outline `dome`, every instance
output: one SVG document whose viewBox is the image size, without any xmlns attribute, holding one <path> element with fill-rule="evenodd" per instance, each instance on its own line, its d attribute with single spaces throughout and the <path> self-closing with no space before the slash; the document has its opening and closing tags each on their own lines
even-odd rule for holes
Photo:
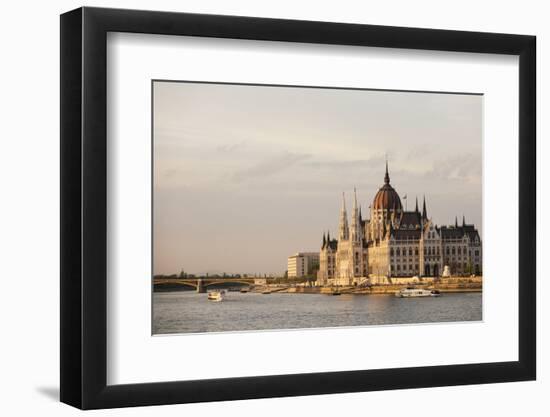
<svg viewBox="0 0 550 417">
<path fill-rule="evenodd" d="M 390 184 L 386 184 L 380 188 L 375 197 L 373 203 L 372 208 L 376 210 L 397 210 L 402 211 L 402 207 L 399 195 L 397 193 Z"/>
<path fill-rule="evenodd" d="M 402 207 L 399 195 L 390 184 L 390 181 L 388 172 L 387 163 L 386 164 L 386 171 L 384 179 L 384 184 L 379 190 L 375 196 L 373 201 L 372 208 L 374 210 L 395 210 L 402 211 Z"/>
</svg>

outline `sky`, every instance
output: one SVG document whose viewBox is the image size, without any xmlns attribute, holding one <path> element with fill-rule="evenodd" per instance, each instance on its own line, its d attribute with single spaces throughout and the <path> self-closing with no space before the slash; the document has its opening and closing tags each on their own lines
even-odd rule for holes
<svg viewBox="0 0 550 417">
<path fill-rule="evenodd" d="M 153 268 L 155 274 L 190 273 L 236 273 L 281 274 L 286 270 L 287 257 L 297 252 L 319 251 L 324 231 L 336 237 L 343 191 L 350 214 L 354 186 L 365 219 L 376 192 L 383 184 L 385 163 L 388 159 L 391 183 L 401 197 L 403 206 L 413 211 L 416 197 L 426 199 L 428 215 L 437 225 L 454 224 L 455 216 L 475 224 L 482 233 L 482 115 L 483 97 L 478 95 L 221 84 L 155 81 L 153 89 L 153 159 L 154 165 Z"/>
</svg>

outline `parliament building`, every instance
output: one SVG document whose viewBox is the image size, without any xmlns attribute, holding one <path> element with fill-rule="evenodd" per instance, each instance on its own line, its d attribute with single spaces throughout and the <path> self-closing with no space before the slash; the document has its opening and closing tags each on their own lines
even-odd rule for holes
<svg viewBox="0 0 550 417">
<path fill-rule="evenodd" d="M 420 212 L 417 199 L 414 211 L 403 210 L 400 197 L 390 183 L 387 162 L 383 186 L 378 190 L 370 207 L 370 219 L 363 219 L 361 209 L 358 205 L 355 189 L 350 223 L 349 224 L 344 194 L 339 219 L 338 238 L 331 238 L 330 232 L 323 236 L 319 259 L 318 284 L 323 285 L 362 285 L 370 283 L 392 283 L 400 278 L 413 277 L 438 277 L 443 274 L 460 275 L 482 275 L 482 243 L 478 232 L 473 224 L 466 224 L 464 216 L 460 225 L 456 217 L 454 225 L 440 227 L 434 224 L 428 215 L 425 198 Z"/>
</svg>

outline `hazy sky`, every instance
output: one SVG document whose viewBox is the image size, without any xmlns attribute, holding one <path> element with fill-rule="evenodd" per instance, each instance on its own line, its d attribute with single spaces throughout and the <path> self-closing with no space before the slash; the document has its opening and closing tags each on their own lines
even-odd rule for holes
<svg viewBox="0 0 550 417">
<path fill-rule="evenodd" d="M 376 192 L 383 183 L 385 156 L 388 155 L 391 183 L 411 211 L 416 197 L 426 196 L 428 215 L 438 224 L 454 224 L 455 216 L 465 214 L 467 223 L 475 223 L 481 232 L 482 96 L 471 95 L 417 93 L 162 82 L 154 83 L 154 273 L 177 273 L 183 268 L 188 273 L 282 273 L 286 268 L 287 256 L 299 251 L 319 251 L 324 230 L 330 230 L 332 236 L 337 237 L 341 193 L 345 191 L 349 209 L 354 186 L 365 217 Z"/>
</svg>

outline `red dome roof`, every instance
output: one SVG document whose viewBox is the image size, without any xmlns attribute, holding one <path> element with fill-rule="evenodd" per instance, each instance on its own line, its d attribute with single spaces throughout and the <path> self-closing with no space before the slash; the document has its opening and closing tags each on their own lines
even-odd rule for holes
<svg viewBox="0 0 550 417">
<path fill-rule="evenodd" d="M 399 195 L 390 184 L 386 184 L 380 188 L 375 197 L 373 201 L 372 208 L 376 210 L 395 210 L 402 211 L 402 207 Z"/>
<path fill-rule="evenodd" d="M 387 161 L 386 164 L 386 170 L 384 180 L 384 184 L 379 190 L 375 196 L 372 206 L 373 210 L 395 210 L 402 211 L 402 207 L 399 195 L 393 188 L 390 184 L 390 180 L 388 170 Z"/>
</svg>

